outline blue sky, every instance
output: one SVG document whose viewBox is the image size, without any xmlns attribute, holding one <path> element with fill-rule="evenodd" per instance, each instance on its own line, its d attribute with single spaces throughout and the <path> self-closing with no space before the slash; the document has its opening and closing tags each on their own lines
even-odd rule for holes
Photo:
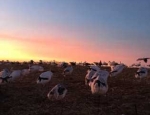
<svg viewBox="0 0 150 115">
<path fill-rule="evenodd" d="M 108 61 L 109 60 L 114 60 L 118 61 L 120 60 L 131 63 L 139 57 L 149 56 L 150 36 L 150 0 L 0 0 L 0 28 L 1 30 L 0 35 L 0 39 L 4 39 L 4 37 L 16 39 L 21 39 L 20 42 L 25 42 L 21 40 L 23 39 L 27 41 L 30 40 L 40 39 L 47 40 L 58 41 L 64 45 L 66 41 L 67 46 L 71 44 L 69 48 L 73 50 L 77 45 L 79 50 L 85 54 L 85 50 L 87 55 L 93 55 L 90 58 L 78 58 L 78 51 L 76 51 L 76 58 L 73 58 L 62 55 L 62 58 L 69 60 L 77 60 L 84 61 L 83 59 L 87 61 L 95 61 L 100 59 Z M 63 51 L 57 46 L 59 53 Z M 36 53 L 37 56 L 41 54 Z M 50 55 L 52 53 L 45 53 Z M 50 47 L 49 45 L 44 47 Z M 70 50 L 68 53 L 72 52 Z"/>
</svg>

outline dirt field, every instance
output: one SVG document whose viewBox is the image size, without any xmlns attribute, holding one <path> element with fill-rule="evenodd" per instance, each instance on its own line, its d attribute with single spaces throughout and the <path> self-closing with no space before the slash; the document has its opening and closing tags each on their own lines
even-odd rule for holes
<svg viewBox="0 0 150 115">
<path fill-rule="evenodd" d="M 150 78 L 143 79 L 142 81 L 135 79 L 134 74 L 137 69 L 133 69 L 129 68 L 124 69 L 123 72 L 114 78 L 109 78 L 108 81 L 109 89 L 106 96 L 92 95 L 89 87 L 84 85 L 84 79 L 87 71 L 87 67 L 78 66 L 74 66 L 74 70 L 71 79 L 69 76 L 63 81 L 62 73 L 63 69 L 55 66 L 43 65 L 46 71 L 47 70 L 51 69 L 55 70 L 54 75 L 49 83 L 44 86 L 36 84 L 36 80 L 41 72 L 32 73 L 27 76 L 22 77 L 13 82 L 2 85 L 0 85 L 0 115 L 150 115 Z M 53 86 L 58 83 L 62 83 L 66 84 L 68 91 L 67 95 L 63 100 L 59 101 L 51 101 L 47 99 L 47 94 Z M 27 65 L 15 65 L 13 69 L 27 68 Z M 8 65 L 0 65 L 0 70 L 5 67 L 8 67 Z M 110 71 L 110 68 L 101 68 L 106 69 Z"/>
</svg>

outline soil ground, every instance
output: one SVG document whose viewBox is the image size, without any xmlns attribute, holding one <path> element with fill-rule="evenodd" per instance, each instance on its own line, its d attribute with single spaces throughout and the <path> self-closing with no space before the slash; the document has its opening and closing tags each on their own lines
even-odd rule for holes
<svg viewBox="0 0 150 115">
<path fill-rule="evenodd" d="M 63 69 L 56 66 L 42 65 L 46 70 L 56 70 L 50 82 L 43 86 L 36 83 L 36 79 L 37 79 L 41 72 L 35 72 L 23 77 L 16 79 L 16 81 L 1 85 L 0 86 L 0 115 L 150 115 L 150 78 L 145 78 L 141 80 L 135 78 L 134 75 L 137 69 L 133 68 L 125 68 L 122 73 L 115 77 L 108 78 L 109 90 L 105 96 L 93 95 L 91 94 L 90 87 L 85 86 L 84 79 L 88 68 L 84 66 L 73 66 L 74 70 L 71 76 L 67 76 L 63 82 L 62 73 Z M 64 83 L 68 90 L 68 92 L 64 99 L 59 101 L 51 101 L 47 98 L 47 94 L 51 89 L 53 87 L 59 83 Z M 13 69 L 20 69 L 27 68 L 27 65 L 15 65 Z M 0 70 L 6 67 L 11 68 L 6 65 L 0 65 Z M 110 68 L 106 67 L 101 68 L 110 71 Z"/>
</svg>

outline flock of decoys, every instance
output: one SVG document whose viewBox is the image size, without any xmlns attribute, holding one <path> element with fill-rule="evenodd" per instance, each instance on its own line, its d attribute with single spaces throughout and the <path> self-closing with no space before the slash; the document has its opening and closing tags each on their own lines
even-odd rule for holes
<svg viewBox="0 0 150 115">
<path fill-rule="evenodd" d="M 28 69 L 17 70 L 13 70 L 13 69 L 12 67 L 9 71 L 9 69 L 5 68 L 1 71 L 0 72 L 0 84 L 4 84 L 14 81 L 18 78 L 22 76 L 26 76 L 30 74 L 31 73 L 37 72 L 41 72 L 41 73 L 37 79 L 36 82 L 38 84 L 43 84 L 43 85 L 49 82 L 51 79 L 53 75 L 54 71 L 52 70 L 47 71 L 43 72 L 44 70 L 44 68 L 42 66 L 38 65 L 34 65 L 30 66 L 30 64 Z M 47 95 L 48 98 L 53 100 L 54 99 L 59 100 L 65 97 L 65 96 L 67 92 L 67 91 L 66 87 L 62 84 L 57 84 L 57 85 L 53 87 L 49 93 Z M 63 73 L 63 77 L 65 77 L 73 72 L 73 68 L 72 65 L 68 64 L 64 62 L 61 63 L 56 66 L 64 68 Z"/>
<path fill-rule="evenodd" d="M 94 64 L 92 65 L 88 65 L 89 68 L 85 77 L 85 85 L 87 85 L 90 87 L 92 95 L 93 94 L 105 95 L 108 90 L 108 85 L 107 81 L 108 77 L 114 77 L 121 73 L 126 66 L 123 64 L 122 63 L 118 64 L 112 62 L 108 62 L 109 66 L 111 67 L 111 71 L 109 72 L 105 70 L 101 70 L 101 69 L 98 65 Z M 0 84 L 4 84 L 15 80 L 19 77 L 22 76 L 30 75 L 28 74 L 38 71 L 42 72 L 41 73 L 37 79 L 36 82 L 38 84 L 44 84 L 48 83 L 51 79 L 53 75 L 54 71 L 51 70 L 43 72 L 44 70 L 44 68 L 42 66 L 38 65 L 32 65 L 27 69 L 17 70 L 13 70 L 13 68 L 12 67 L 9 71 L 7 68 L 3 69 L 0 73 Z M 54 86 L 47 95 L 48 99 L 53 100 L 60 100 L 64 98 L 68 90 L 67 89 L 64 84 L 58 84 Z M 63 73 L 63 77 L 66 77 L 67 75 L 71 75 L 73 71 L 73 67 L 72 64 L 68 64 L 68 63 L 63 62 L 61 63 L 56 66 L 61 67 L 63 67 L 64 68 Z M 147 76 L 148 74 L 148 69 L 145 67 L 139 67 L 135 74 L 135 78 L 139 78 L 141 79 Z M 146 64 L 150 58 L 149 58 L 138 58 L 137 61 L 141 61 L 143 60 Z"/>
</svg>

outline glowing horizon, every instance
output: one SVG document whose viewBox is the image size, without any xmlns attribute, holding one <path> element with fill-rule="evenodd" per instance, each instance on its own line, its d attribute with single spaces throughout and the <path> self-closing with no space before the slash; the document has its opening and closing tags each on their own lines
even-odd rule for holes
<svg viewBox="0 0 150 115">
<path fill-rule="evenodd" d="M 91 63 L 93 62 L 97 62 L 101 60 L 102 62 L 106 61 L 104 62 L 112 61 L 121 62 L 125 63 L 120 59 L 122 58 L 114 58 L 117 60 L 113 60 L 113 58 L 107 58 L 107 56 L 105 55 L 102 56 L 101 53 L 97 54 L 94 54 L 96 53 L 89 50 L 88 49 L 88 53 L 87 55 L 86 49 L 83 49 L 79 46 L 84 43 L 78 44 L 78 45 L 74 43 L 70 43 L 70 47 L 69 48 L 72 47 L 74 53 L 72 53 L 72 51 L 67 51 L 66 54 L 63 52 L 57 52 L 55 55 L 55 50 L 57 49 L 54 50 L 56 44 L 58 48 L 60 46 L 61 51 L 63 50 L 67 50 L 69 49 L 62 46 L 67 44 L 66 43 L 65 41 L 64 43 L 57 41 L 53 41 L 51 40 L 52 43 L 55 43 L 53 47 L 51 43 L 51 49 L 47 49 L 50 44 L 50 41 L 46 39 L 45 40 L 41 39 L 37 40 L 38 39 L 23 39 L 17 38 L 15 39 L 11 37 L 9 39 L 7 35 L 7 37 L 0 38 L 1 39 L 0 46 L 1 51 L 0 54 L 0 60 L 21 61 L 28 61 L 32 60 L 37 61 L 41 60 L 46 61 L 53 61 L 51 60 L 60 61 L 64 61 L 69 62 L 71 61 L 82 62 L 86 61 Z M 110 55 L 113 57 L 114 53 L 113 52 L 108 54 L 106 55 Z M 40 46 L 44 48 L 38 50 L 38 46 Z M 34 49 L 32 46 L 35 41 L 37 42 L 34 45 Z M 67 58 L 70 54 L 71 53 L 71 56 L 70 58 Z M 90 54 L 88 58 L 84 56 L 88 56 L 88 54 Z M 41 43 L 41 41 L 43 45 L 40 45 Z M 7 49 L 7 52 L 4 51 Z M 78 50 L 82 50 L 83 51 L 78 51 Z M 67 55 L 66 57 L 63 55 Z M 74 45 L 74 46 L 71 45 L 75 44 Z M 96 58 L 99 57 L 101 58 Z M 26 45 L 23 45 L 24 44 Z M 33 49 L 30 49 L 31 48 Z M 83 53 L 84 52 L 86 53 Z"/>
</svg>

